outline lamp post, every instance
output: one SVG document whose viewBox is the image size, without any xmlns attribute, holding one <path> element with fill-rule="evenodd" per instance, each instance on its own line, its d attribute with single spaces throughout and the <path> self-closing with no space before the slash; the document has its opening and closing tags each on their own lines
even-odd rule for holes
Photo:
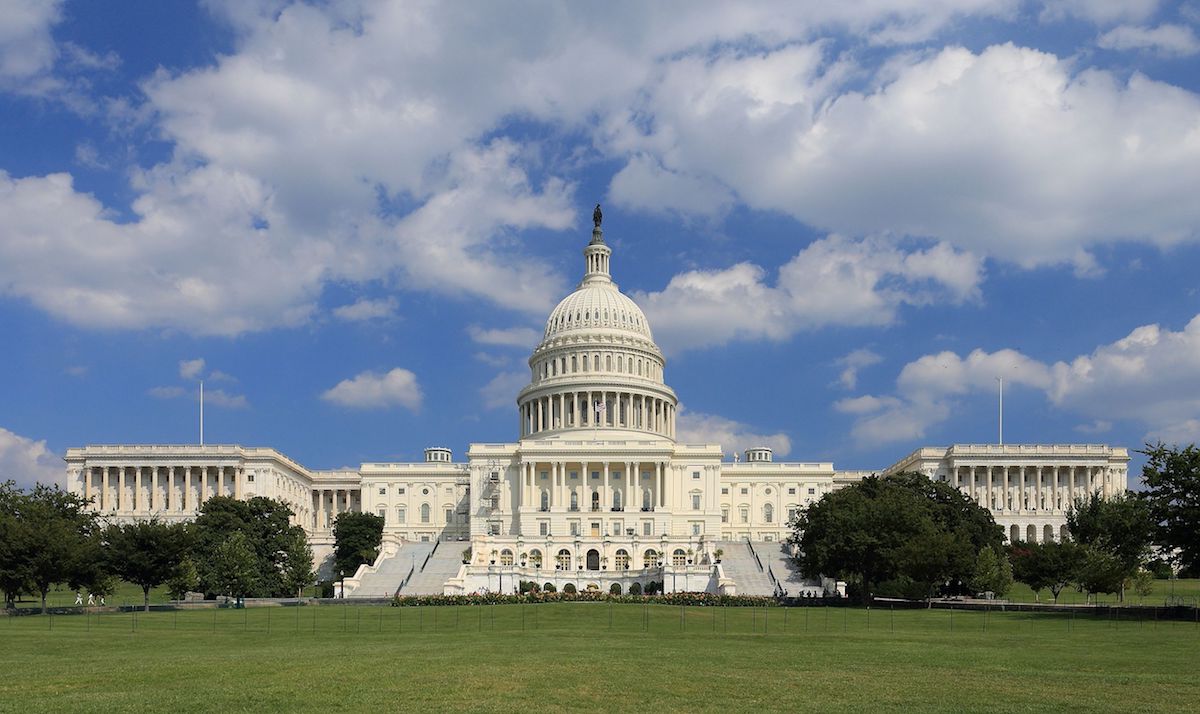
<svg viewBox="0 0 1200 714">
<path fill-rule="evenodd" d="M 345 579 L 345 571 L 342 569 L 339 573 L 340 577 L 340 583 L 339 596 L 341 599 L 345 599 L 344 581 Z"/>
</svg>

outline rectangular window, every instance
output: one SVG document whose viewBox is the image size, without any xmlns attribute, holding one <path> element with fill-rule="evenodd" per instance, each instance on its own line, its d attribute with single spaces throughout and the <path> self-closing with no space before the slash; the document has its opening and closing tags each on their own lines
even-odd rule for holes
<svg viewBox="0 0 1200 714">
<path fill-rule="evenodd" d="M 811 495 L 815 494 L 816 490 L 816 489 L 811 487 L 807 489 L 807 494 Z"/>
<path fill-rule="evenodd" d="M 749 523 L 749 508 L 741 508 L 739 512 L 740 520 L 741 523 Z"/>
<path fill-rule="evenodd" d="M 621 535 L 623 532 L 623 525 L 621 521 L 614 521 L 612 528 L 612 535 Z"/>
<path fill-rule="evenodd" d="M 570 521 L 570 533 L 573 537 L 579 535 L 580 525 L 578 521 Z"/>
<path fill-rule="evenodd" d="M 791 486 L 788 490 L 788 494 L 791 495 L 795 495 L 796 493 L 796 488 L 792 487 Z"/>
<path fill-rule="evenodd" d="M 740 494 L 743 495 L 747 495 L 749 491 L 748 488 L 744 487 L 740 489 Z"/>
<path fill-rule="evenodd" d="M 721 494 L 724 495 L 728 495 L 730 490 L 726 487 L 721 489 Z"/>
<path fill-rule="evenodd" d="M 578 472 L 574 471 L 570 471 L 570 479 L 573 480 L 577 480 L 578 478 Z"/>
<path fill-rule="evenodd" d="M 702 523 L 698 522 L 692 522 L 692 535 L 700 535 L 702 532 Z"/>
<path fill-rule="evenodd" d="M 249 473 L 246 477 L 248 483 L 254 483 L 255 478 L 253 473 Z"/>
<path fill-rule="evenodd" d="M 382 496 L 386 496 L 387 492 L 387 491 L 386 487 L 380 487 L 378 490 L 378 495 Z"/>
<path fill-rule="evenodd" d="M 643 535 L 652 535 L 653 521 L 643 521 Z"/>
<path fill-rule="evenodd" d="M 699 480 L 701 477 L 701 472 L 699 471 L 694 471 L 693 470 L 692 475 L 693 480 Z"/>
<path fill-rule="evenodd" d="M 500 531 L 501 525 L 499 522 L 489 522 L 488 527 L 488 534 L 493 536 L 500 535 Z"/>
<path fill-rule="evenodd" d="M 454 509 L 445 509 L 445 520 L 446 524 L 453 524 L 454 520 Z"/>
<path fill-rule="evenodd" d="M 386 507 L 379 507 L 377 513 L 377 515 L 386 522 Z"/>
<path fill-rule="evenodd" d="M 701 506 L 701 495 L 697 494 L 693 494 L 691 498 L 692 502 L 692 510 L 700 510 Z"/>
<path fill-rule="evenodd" d="M 543 536 L 548 535 L 549 531 L 549 523 L 545 521 L 541 521 L 539 524 L 539 533 Z"/>
<path fill-rule="evenodd" d="M 398 494 L 403 495 L 407 492 L 405 487 L 399 487 L 398 490 Z"/>
<path fill-rule="evenodd" d="M 548 478 L 548 472 L 544 471 L 540 473 L 540 479 L 543 480 L 547 480 Z"/>
<path fill-rule="evenodd" d="M 728 515 L 729 515 L 728 511 L 723 509 L 721 512 L 721 522 L 723 523 L 727 523 L 728 521 Z"/>
<path fill-rule="evenodd" d="M 601 474 L 597 471 L 593 471 L 592 473 L 591 471 L 591 479 L 594 480 L 599 480 Z"/>
</svg>

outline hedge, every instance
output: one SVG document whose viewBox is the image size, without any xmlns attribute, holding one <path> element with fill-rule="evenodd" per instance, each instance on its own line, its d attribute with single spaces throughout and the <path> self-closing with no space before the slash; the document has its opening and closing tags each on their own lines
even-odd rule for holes
<svg viewBox="0 0 1200 714">
<path fill-rule="evenodd" d="M 561 602 L 594 602 L 643 603 L 688 606 L 722 606 L 743 607 L 777 606 L 777 601 L 770 596 L 728 595 L 718 595 L 710 593 L 684 592 L 661 595 L 646 595 L 630 594 L 616 595 L 597 591 L 567 592 L 558 592 L 542 590 L 518 594 L 491 593 L 466 595 L 446 595 L 396 596 L 390 604 L 397 607 L 422 606 L 479 605 Z"/>
</svg>

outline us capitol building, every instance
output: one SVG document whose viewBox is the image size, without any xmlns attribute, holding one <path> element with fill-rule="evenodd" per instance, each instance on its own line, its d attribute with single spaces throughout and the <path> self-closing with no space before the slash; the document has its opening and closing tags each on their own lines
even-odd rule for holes
<svg viewBox="0 0 1200 714">
<path fill-rule="evenodd" d="M 689 444 L 676 441 L 677 396 L 665 381 L 665 361 L 642 310 L 614 284 L 598 206 L 581 283 L 548 316 L 543 339 L 529 358 L 531 381 L 517 396 L 520 431 L 515 443 L 471 443 L 464 462 L 455 462 L 449 448 L 428 448 L 422 463 L 364 463 L 356 470 L 311 471 L 275 450 L 228 445 L 95 445 L 67 450 L 67 488 L 91 500 L 97 510 L 112 520 L 193 518 L 210 496 L 268 497 L 287 502 L 308 534 L 317 560 L 329 578 L 335 515 L 349 510 L 376 513 L 384 519 L 384 543 L 378 560 L 344 576 L 347 597 L 388 597 L 395 594 L 515 591 L 522 580 L 607 590 L 657 582 L 665 589 L 758 594 L 820 594 L 838 588 L 831 580 L 797 574 L 781 541 L 789 534 L 788 521 L 823 495 L 874 472 L 836 470 L 830 462 L 776 462 L 769 448 L 754 448 L 728 461 L 719 444 Z M 958 445 L 921 448 L 876 474 L 915 471 L 952 484 L 990 510 L 1011 540 L 1043 541 L 1063 537 L 1067 509 L 1074 498 L 1096 490 L 1107 496 L 1126 489 L 1128 450 L 1100 445 Z"/>
</svg>

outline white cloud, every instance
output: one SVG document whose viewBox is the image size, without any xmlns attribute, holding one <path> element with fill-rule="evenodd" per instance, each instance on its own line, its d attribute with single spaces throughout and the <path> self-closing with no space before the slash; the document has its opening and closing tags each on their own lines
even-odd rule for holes
<svg viewBox="0 0 1200 714">
<path fill-rule="evenodd" d="M 0 427 L 0 481 L 13 480 L 21 488 L 30 488 L 36 483 L 64 486 L 65 481 L 65 468 L 60 456 L 49 451 L 44 440 L 33 440 Z"/>
<path fill-rule="evenodd" d="M 1160 4 L 1160 0 L 1044 0 L 1040 16 L 1043 21 L 1053 21 L 1073 17 L 1093 22 L 1097 24 L 1106 24 L 1123 21 L 1134 21 L 1143 20 L 1154 14 Z"/>
<path fill-rule="evenodd" d="M 232 409 L 245 409 L 249 407 L 249 403 L 247 399 L 244 395 L 229 393 L 222 389 L 206 389 L 204 393 L 205 404 Z"/>
<path fill-rule="evenodd" d="M 532 350 L 538 343 L 540 336 L 538 332 L 530 328 L 524 327 L 500 328 L 483 328 L 478 325 L 470 325 L 467 329 L 468 333 L 472 340 L 480 344 L 517 347 Z"/>
<path fill-rule="evenodd" d="M 205 360 L 201 358 L 189 360 L 182 360 L 179 364 L 179 375 L 182 379 L 193 380 L 201 377 L 205 366 Z"/>
<path fill-rule="evenodd" d="M 61 18 L 61 11 L 64 0 L 4 0 L 0 5 L 0 88 L 14 88 L 18 82 L 24 82 L 49 72 L 59 54 L 50 31 Z"/>
<path fill-rule="evenodd" d="M 791 453 L 791 440 L 785 433 L 766 434 L 758 433 L 749 425 L 719 416 L 688 411 L 681 404 L 677 413 L 676 440 L 681 443 L 700 443 L 719 444 L 730 454 L 739 453 L 749 448 L 764 446 L 772 448 L 775 456 L 784 457 Z"/>
<path fill-rule="evenodd" d="M 413 411 L 419 410 L 422 400 L 422 394 L 415 373 L 402 368 L 395 368 L 385 373 L 363 372 L 350 379 L 343 380 L 322 394 L 320 398 L 338 405 L 353 408 L 382 408 L 394 406 L 402 406 Z"/>
<path fill-rule="evenodd" d="M 170 399 L 182 397 L 187 393 L 182 387 L 176 386 L 156 386 L 149 389 L 147 393 L 154 398 L 163 399 Z"/>
<path fill-rule="evenodd" d="M 1174 56 L 1181 57 L 1195 54 L 1200 51 L 1200 41 L 1190 26 L 1165 23 L 1154 28 L 1128 25 L 1118 26 L 1098 37 L 1097 45 L 1103 48 L 1118 50 L 1148 50 L 1164 56 Z"/>
<path fill-rule="evenodd" d="M 529 384 L 529 372 L 514 371 L 516 372 L 501 372 L 480 389 L 480 394 L 486 409 L 515 408 L 515 399 L 518 392 Z"/>
<path fill-rule="evenodd" d="M 397 301 L 393 296 L 380 300 L 360 299 L 351 304 L 337 307 L 333 309 L 334 316 L 342 320 L 351 322 L 387 319 L 395 316 L 398 305 Z"/>
<path fill-rule="evenodd" d="M 1111 430 L 1114 417 L 1139 423 L 1148 429 L 1146 439 L 1186 442 L 1200 436 L 1196 427 L 1200 422 L 1200 314 L 1178 332 L 1153 324 L 1139 327 L 1120 339 L 1071 360 L 1047 364 L 1010 349 L 988 353 L 978 349 L 963 357 L 948 351 L 924 356 L 904 366 L 897 379 L 895 395 L 868 395 L 836 402 L 835 409 L 857 416 L 852 432 L 861 443 L 882 443 L 923 438 L 927 430 L 947 419 L 964 396 L 997 390 L 996 377 L 1004 377 L 1006 387 L 1031 388 L 1043 393 L 1054 407 L 1092 420 L 1076 430 L 1097 434 Z"/>
<path fill-rule="evenodd" d="M 711 178 L 682 174 L 665 168 L 653 158 L 643 155 L 633 157 L 612 179 L 608 191 L 608 199 L 620 206 L 651 213 L 665 213 L 676 212 L 686 215 L 697 215 L 711 218 L 723 215 L 734 204 L 734 197 L 728 189 Z"/>
<path fill-rule="evenodd" d="M 868 349 L 859 348 L 838 359 L 837 363 L 842 369 L 838 381 L 841 386 L 846 389 L 856 389 L 858 372 L 862 368 L 877 364 L 883 360 L 882 356 Z"/>
<path fill-rule="evenodd" d="M 812 226 L 848 235 L 884 234 L 929 237 L 983 257 L 995 257 L 1025 267 L 1072 263 L 1082 272 L 1097 272 L 1091 248 L 1131 240 L 1164 246 L 1197 239 L 1200 210 L 1190 188 L 1200 184 L 1200 99 L 1193 93 L 1136 73 L 1128 77 L 1098 69 L 1080 69 L 1075 61 L 1009 44 L 993 46 L 978 53 L 952 46 L 933 53 L 898 53 L 876 72 L 846 65 L 847 60 L 816 43 L 753 54 L 732 49 L 706 57 L 686 54 L 665 62 L 634 111 L 605 127 L 608 152 L 626 156 L 631 167 L 655 161 L 673 174 L 656 184 L 648 172 L 639 173 L 637 205 L 678 205 L 676 174 L 723 186 L 752 208 L 782 212 Z"/>
<path fill-rule="evenodd" d="M 720 345 L 733 340 L 785 339 L 800 331 L 835 325 L 867 326 L 893 324 L 902 305 L 927 305 L 936 302 L 959 303 L 977 298 L 983 268 L 976 256 L 954 251 L 944 244 L 908 251 L 882 239 L 853 240 L 834 235 L 813 242 L 780 268 L 775 284 L 769 284 L 764 269 L 746 262 L 718 271 L 693 271 L 674 276 L 663 291 L 636 295 L 654 329 L 656 339 L 669 354 L 691 348 Z"/>
</svg>

